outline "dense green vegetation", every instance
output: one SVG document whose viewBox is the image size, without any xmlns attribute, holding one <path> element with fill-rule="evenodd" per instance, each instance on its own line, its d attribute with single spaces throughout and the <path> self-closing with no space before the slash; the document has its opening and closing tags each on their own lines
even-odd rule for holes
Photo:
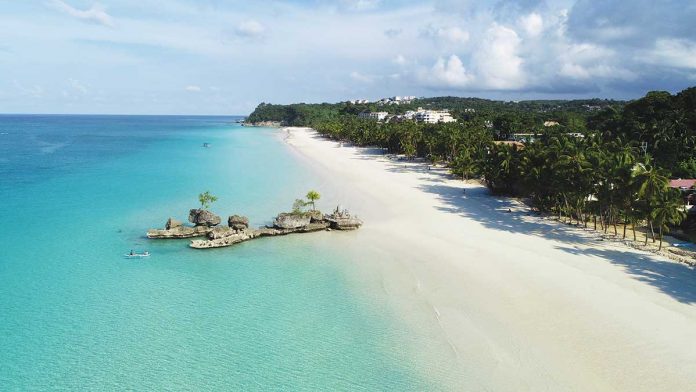
<svg viewBox="0 0 696 392">
<path fill-rule="evenodd" d="M 212 203 L 214 203 L 218 198 L 210 193 L 211 192 L 207 191 L 200 194 L 199 193 L 198 199 L 201 205 L 201 208 L 208 209 Z"/>
<path fill-rule="evenodd" d="M 495 124 L 495 128 L 503 137 L 515 132 L 527 132 L 542 129 L 544 121 L 554 120 L 574 131 L 584 131 L 588 117 L 603 108 L 612 107 L 621 109 L 626 103 L 622 101 L 604 100 L 597 99 L 564 101 L 560 100 L 543 100 L 512 102 L 490 100 L 477 98 L 437 97 L 416 99 L 411 104 L 391 105 L 382 105 L 375 103 L 363 104 L 337 103 L 276 105 L 262 102 L 246 120 L 251 123 L 266 121 L 275 121 L 291 126 L 307 126 L 314 127 L 318 124 L 328 121 L 335 121 L 347 116 L 355 116 L 362 111 L 387 111 L 392 114 L 401 114 L 419 107 L 430 109 L 449 109 L 456 119 L 472 121 L 490 121 Z"/>
<path fill-rule="evenodd" d="M 367 105 L 336 104 L 260 105 L 247 121 L 275 120 L 291 125 L 311 126 L 321 133 L 335 139 L 349 141 L 362 146 L 378 146 L 390 152 L 446 163 L 452 172 L 465 178 L 482 178 L 494 193 L 521 196 L 529 199 L 535 208 L 584 225 L 599 225 L 606 231 L 622 223 L 624 238 L 627 229 L 643 222 L 653 238 L 684 219 L 682 195 L 668 186 L 669 177 L 696 178 L 696 86 L 674 95 L 667 92 L 650 92 L 645 97 L 628 103 L 596 100 L 580 101 L 529 101 L 516 103 L 452 97 L 420 99 L 409 105 L 378 107 Z M 383 123 L 359 119 L 356 114 L 364 110 L 386 110 L 396 114 L 417 107 L 450 108 L 458 123 L 422 124 L 409 121 Z M 498 142 L 517 132 L 536 133 L 534 140 L 522 146 Z M 544 128 L 543 121 L 557 121 L 559 125 Z"/>
</svg>

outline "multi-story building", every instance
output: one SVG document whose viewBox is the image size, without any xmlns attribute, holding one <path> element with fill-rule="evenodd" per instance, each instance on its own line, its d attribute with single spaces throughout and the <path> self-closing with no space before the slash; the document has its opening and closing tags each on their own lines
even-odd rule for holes
<svg viewBox="0 0 696 392">
<path fill-rule="evenodd" d="M 362 112 L 358 114 L 359 119 L 360 118 L 374 120 L 379 121 L 383 121 L 389 116 L 389 112 Z"/>
<path fill-rule="evenodd" d="M 426 110 L 419 107 L 414 116 L 414 119 L 419 122 L 430 123 L 447 123 L 456 122 L 447 109 L 439 110 Z"/>
</svg>

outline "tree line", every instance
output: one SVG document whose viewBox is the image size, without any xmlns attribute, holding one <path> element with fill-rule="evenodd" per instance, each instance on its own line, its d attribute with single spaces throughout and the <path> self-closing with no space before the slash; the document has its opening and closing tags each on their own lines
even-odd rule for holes
<svg viewBox="0 0 696 392">
<path fill-rule="evenodd" d="M 361 146 L 378 146 L 391 153 L 402 154 L 409 158 L 419 157 L 446 164 L 454 174 L 467 178 L 482 178 L 493 193 L 526 197 L 538 211 L 556 214 L 560 219 L 608 231 L 611 227 L 618 236 L 617 225 L 621 225 L 624 238 L 629 226 L 636 238 L 635 226 L 646 225 L 645 242 L 662 238 L 662 233 L 685 218 L 682 193 L 669 187 L 669 178 L 696 178 L 696 86 L 674 95 L 667 92 L 650 92 L 643 98 L 624 104 L 606 106 L 601 110 L 582 113 L 580 108 L 587 104 L 571 106 L 578 110 L 558 111 L 558 102 L 551 101 L 518 105 L 516 109 L 490 113 L 482 109 L 472 116 L 455 113 L 458 123 L 425 124 L 408 121 L 382 123 L 358 118 L 352 105 L 328 104 L 310 107 L 311 115 L 304 115 L 301 125 L 310 126 L 328 137 L 351 142 Z M 535 139 L 522 145 L 500 141 L 515 132 L 533 133 Z M 545 118 L 559 120 L 559 125 L 545 127 L 538 122 Z M 301 104 L 284 108 L 288 111 L 308 110 L 308 106 Z M 280 105 L 266 106 L 262 110 L 279 110 Z M 439 101 L 452 102 L 446 96 Z"/>
</svg>

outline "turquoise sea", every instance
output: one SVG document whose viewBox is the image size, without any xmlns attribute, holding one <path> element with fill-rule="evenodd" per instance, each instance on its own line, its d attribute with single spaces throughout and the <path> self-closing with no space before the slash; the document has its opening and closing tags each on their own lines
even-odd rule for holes
<svg viewBox="0 0 696 392">
<path fill-rule="evenodd" d="M 267 224 L 275 213 L 286 209 L 313 184 L 315 174 L 291 153 L 275 130 L 239 127 L 231 117 L 141 116 L 86 116 L 0 115 L 0 239 L 0 391 L 59 390 L 430 390 L 438 388 L 417 369 L 405 346 L 407 331 L 392 318 L 385 303 L 348 283 L 345 270 L 354 261 L 331 242 L 331 232 L 256 240 L 231 248 L 203 251 L 188 249 L 186 240 L 152 242 L 143 237 L 147 227 L 161 227 L 170 214 L 185 221 L 188 209 L 197 207 L 197 194 L 207 189 L 220 198 L 212 209 L 225 217 L 235 212 L 249 216 L 253 225 Z M 142 261 L 125 259 L 122 255 L 130 250 L 149 250 L 153 257 Z M 341 244 L 350 244 L 350 237 L 342 237 Z"/>
</svg>

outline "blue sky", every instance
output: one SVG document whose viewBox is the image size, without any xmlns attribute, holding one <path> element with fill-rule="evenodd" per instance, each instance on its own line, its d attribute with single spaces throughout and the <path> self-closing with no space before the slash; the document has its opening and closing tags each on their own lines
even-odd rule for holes
<svg viewBox="0 0 696 392">
<path fill-rule="evenodd" d="M 401 95 L 431 96 L 450 95 L 508 99 L 597 97 L 636 98 L 651 90 L 679 91 L 696 83 L 696 1 L 491 0 L 438 0 L 426 1 L 366 0 L 242 1 L 204 0 L 25 0 L 0 0 L 0 113 L 248 114 L 260 101 L 278 103 L 335 101 Z"/>
</svg>

